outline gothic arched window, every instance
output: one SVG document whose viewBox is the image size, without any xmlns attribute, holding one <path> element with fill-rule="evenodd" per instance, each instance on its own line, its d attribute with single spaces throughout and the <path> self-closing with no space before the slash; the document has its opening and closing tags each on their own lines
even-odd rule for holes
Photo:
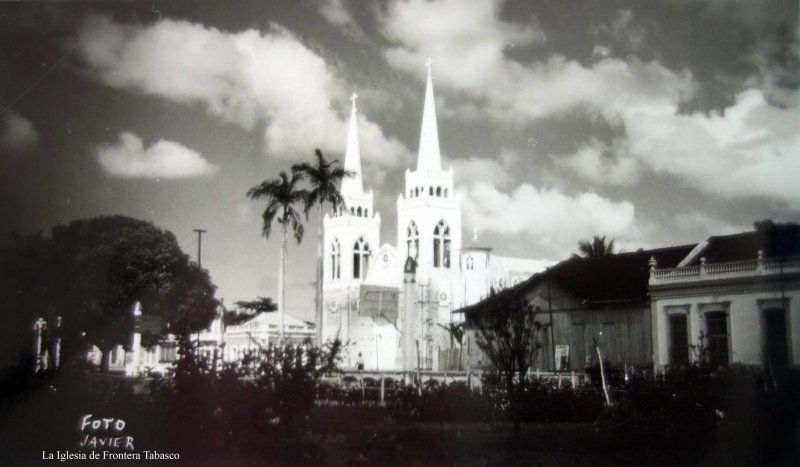
<svg viewBox="0 0 800 467">
<path fill-rule="evenodd" d="M 419 252 L 419 233 L 416 225 L 414 221 L 411 221 L 407 228 L 407 257 L 412 257 L 416 260 L 418 260 Z"/>
<path fill-rule="evenodd" d="M 366 276 L 368 268 L 369 246 L 362 236 L 354 243 L 353 264 L 353 278 L 359 279 L 367 277 Z"/>
<path fill-rule="evenodd" d="M 338 240 L 334 239 L 331 245 L 331 279 L 339 279 L 341 270 L 341 255 L 340 248 Z"/>
<path fill-rule="evenodd" d="M 433 246 L 434 254 L 433 263 L 434 261 L 434 267 L 439 267 L 450 268 L 450 246 L 451 240 L 448 225 L 441 219 L 434 230 Z"/>
<path fill-rule="evenodd" d="M 368 210 L 366 207 L 364 210 L 364 217 L 368 217 Z"/>
<path fill-rule="evenodd" d="M 362 208 L 360 207 L 358 207 L 356 211 L 356 215 L 359 217 L 362 217 Z"/>
<path fill-rule="evenodd" d="M 432 196 L 434 195 L 434 190 L 432 186 L 430 187 L 429 188 L 429 195 Z"/>
<path fill-rule="evenodd" d="M 443 193 L 445 198 L 448 197 L 448 190 L 449 189 L 445 188 Z"/>
<path fill-rule="evenodd" d="M 437 197 L 441 197 L 442 193 L 441 187 L 437 187 L 436 191 L 436 195 Z"/>
</svg>

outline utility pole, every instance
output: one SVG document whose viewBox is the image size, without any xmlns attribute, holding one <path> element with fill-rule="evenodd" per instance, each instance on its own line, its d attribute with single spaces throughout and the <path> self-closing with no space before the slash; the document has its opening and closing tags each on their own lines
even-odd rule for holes
<svg viewBox="0 0 800 467">
<path fill-rule="evenodd" d="M 198 254 L 197 256 L 198 268 L 202 268 L 201 256 L 202 244 L 202 234 L 207 232 L 206 230 L 200 229 L 194 229 L 194 232 L 197 232 L 198 236 Z"/>
</svg>

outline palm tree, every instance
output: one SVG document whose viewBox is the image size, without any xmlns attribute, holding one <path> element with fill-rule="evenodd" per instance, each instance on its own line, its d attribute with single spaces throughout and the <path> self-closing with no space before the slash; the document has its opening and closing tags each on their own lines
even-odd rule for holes
<svg viewBox="0 0 800 467">
<path fill-rule="evenodd" d="M 279 341 L 282 346 L 284 339 L 285 295 L 285 265 L 287 250 L 287 231 L 291 228 L 297 243 L 301 242 L 304 232 L 300 212 L 295 209 L 294 204 L 304 203 L 308 197 L 308 192 L 297 187 L 303 177 L 303 173 L 295 172 L 289 177 L 285 172 L 281 172 L 279 178 L 265 181 L 258 185 L 249 189 L 247 195 L 251 200 L 265 199 L 266 207 L 262 214 L 262 234 L 268 239 L 270 235 L 272 223 L 275 219 L 282 227 L 282 239 L 279 266 L 279 287 L 278 308 L 280 312 L 280 322 Z"/>
<path fill-rule="evenodd" d="M 352 176 L 353 172 L 343 169 L 337 160 L 327 161 L 319 148 L 315 150 L 316 160 L 314 164 L 305 163 L 293 165 L 292 169 L 294 173 L 300 173 L 307 177 L 311 187 L 306 199 L 305 210 L 306 216 L 313 207 L 317 206 L 319 218 L 316 280 L 315 315 L 317 330 L 317 344 L 322 346 L 322 334 L 323 306 L 322 301 L 323 263 L 322 254 L 324 246 L 323 229 L 323 206 L 326 202 L 331 204 L 334 211 L 342 207 L 345 203 L 337 185 L 345 177 Z"/>
<path fill-rule="evenodd" d="M 606 237 L 594 235 L 592 241 L 582 241 L 578 244 L 580 255 L 574 254 L 573 257 L 580 257 L 589 258 L 594 257 L 614 254 L 614 239 L 606 243 Z"/>
</svg>

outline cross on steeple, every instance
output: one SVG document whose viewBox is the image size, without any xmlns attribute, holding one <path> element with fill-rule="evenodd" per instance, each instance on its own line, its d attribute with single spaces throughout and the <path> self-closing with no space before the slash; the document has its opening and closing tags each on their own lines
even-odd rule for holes
<svg viewBox="0 0 800 467">
<path fill-rule="evenodd" d="M 428 78 L 432 78 L 431 67 L 434 62 L 430 57 L 429 57 L 426 62 L 426 65 L 428 74 Z"/>
</svg>

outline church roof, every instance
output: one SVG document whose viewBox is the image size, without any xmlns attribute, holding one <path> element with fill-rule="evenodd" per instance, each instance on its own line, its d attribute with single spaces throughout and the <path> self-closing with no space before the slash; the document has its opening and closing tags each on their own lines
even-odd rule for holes
<svg viewBox="0 0 800 467">
<path fill-rule="evenodd" d="M 441 159 L 435 103 L 433 88 L 433 79 L 431 75 L 431 65 L 433 62 L 429 59 L 427 63 L 428 69 L 424 106 L 421 130 L 417 166 L 417 172 L 426 173 L 433 173 L 441 171 Z"/>
<path fill-rule="evenodd" d="M 344 168 L 353 173 L 353 176 L 344 178 L 342 182 L 341 192 L 344 196 L 351 194 L 363 194 L 364 190 L 363 184 L 362 169 L 357 127 L 357 105 L 356 107 L 357 94 L 354 92 L 351 98 L 352 103 L 345 157 Z"/>
</svg>

